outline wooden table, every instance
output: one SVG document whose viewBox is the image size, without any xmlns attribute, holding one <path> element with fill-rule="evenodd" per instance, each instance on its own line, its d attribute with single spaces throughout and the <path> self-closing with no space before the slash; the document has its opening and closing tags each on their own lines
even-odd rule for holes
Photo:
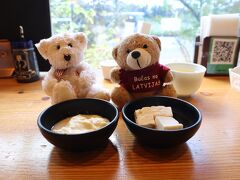
<svg viewBox="0 0 240 180">
<path fill-rule="evenodd" d="M 39 113 L 50 105 L 50 100 L 41 89 L 40 81 L 24 84 L 17 83 L 14 79 L 0 79 L 0 179 L 68 179 L 78 177 L 75 179 L 135 179 L 139 180 L 144 179 L 218 179 L 240 179 L 240 93 L 230 88 L 228 77 L 207 77 L 204 80 L 200 90 L 193 96 L 186 99 L 201 110 L 203 117 L 203 121 L 198 133 L 186 143 L 178 147 L 167 149 L 153 149 L 139 145 L 134 138 L 126 128 L 121 116 L 117 129 L 110 138 L 110 142 L 106 148 L 88 152 L 77 153 L 64 151 L 55 147 L 46 141 L 38 129 L 36 121 Z M 107 81 L 101 80 L 107 88 L 111 89 L 113 85 Z"/>
</svg>

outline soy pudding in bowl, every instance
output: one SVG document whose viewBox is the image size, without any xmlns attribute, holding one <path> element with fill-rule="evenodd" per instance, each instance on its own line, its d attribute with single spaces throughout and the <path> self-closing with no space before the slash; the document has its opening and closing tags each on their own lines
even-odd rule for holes
<svg viewBox="0 0 240 180">
<path fill-rule="evenodd" d="M 119 113 L 117 108 L 109 102 L 104 100 L 87 98 L 85 99 L 75 99 L 62 102 L 51 106 L 45 110 L 39 115 L 37 123 L 41 133 L 49 142 L 57 147 L 68 150 L 88 150 L 97 148 L 105 146 L 109 142 L 109 138 L 114 131 L 117 125 Z M 60 122 L 67 118 L 71 118 L 72 122 L 62 129 L 61 130 L 62 126 Z M 81 123 L 84 118 L 88 120 L 87 122 Z M 105 119 L 102 121 L 99 120 L 99 117 Z M 94 118 L 91 121 L 90 118 Z"/>
<path fill-rule="evenodd" d="M 202 120 L 202 116 L 199 110 L 193 105 L 183 100 L 175 98 L 164 96 L 156 96 L 152 97 L 147 97 L 132 101 L 128 103 L 123 107 L 122 112 L 123 118 L 126 126 L 136 139 L 136 140 L 142 144 L 154 147 L 171 147 L 179 145 L 187 141 L 194 136 L 194 135 L 198 130 L 201 124 Z M 151 125 L 149 126 L 150 122 L 155 120 L 153 113 L 157 111 L 148 113 L 149 111 L 143 114 L 142 113 L 141 124 L 138 123 L 138 119 L 136 117 L 136 111 L 141 110 L 144 108 L 153 108 L 151 107 L 159 108 L 163 107 L 167 107 L 172 109 L 172 113 L 170 113 L 171 118 L 167 118 L 174 122 L 173 118 L 174 119 L 179 122 L 174 125 L 170 123 L 169 124 L 171 127 L 176 126 L 173 128 L 165 128 L 165 130 L 160 126 L 158 126 L 158 119 L 155 127 Z M 165 123 L 167 119 L 163 116 L 162 121 L 163 126 L 168 127 Z M 160 113 L 165 116 L 169 113 L 165 110 Z"/>
</svg>

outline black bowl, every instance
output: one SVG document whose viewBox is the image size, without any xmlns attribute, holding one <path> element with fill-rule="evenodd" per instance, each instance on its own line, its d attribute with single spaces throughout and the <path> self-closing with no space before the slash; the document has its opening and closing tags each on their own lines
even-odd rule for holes
<svg viewBox="0 0 240 180">
<path fill-rule="evenodd" d="M 185 142 L 191 138 L 195 134 L 199 128 L 202 120 L 202 116 L 200 112 L 196 107 L 189 103 L 180 99 L 162 96 L 157 96 L 153 97 L 149 97 L 136 100 L 128 103 L 124 106 L 122 110 L 123 118 L 127 127 L 140 143 L 151 146 L 156 147 L 169 147 L 178 145 Z M 173 113 L 173 117 L 181 123 L 183 124 L 184 128 L 180 130 L 176 130 L 166 131 L 148 128 L 143 126 L 138 125 L 135 121 L 134 114 L 135 110 L 148 106 L 159 106 L 157 105 L 167 106 L 171 106 Z"/>
<path fill-rule="evenodd" d="M 105 146 L 109 141 L 108 139 L 116 128 L 118 122 L 118 118 L 119 114 L 117 108 L 109 102 L 103 100 L 97 99 L 92 99 L 78 99 L 70 100 L 51 106 L 45 110 L 39 115 L 37 123 L 40 130 L 42 134 L 49 142 L 58 147 L 69 150 L 87 150 Z M 98 130 L 80 134 L 61 134 L 51 131 L 51 128 L 58 122 L 68 117 L 77 115 L 78 114 L 96 114 L 106 118 L 111 122 L 104 127 L 99 129 Z"/>
</svg>

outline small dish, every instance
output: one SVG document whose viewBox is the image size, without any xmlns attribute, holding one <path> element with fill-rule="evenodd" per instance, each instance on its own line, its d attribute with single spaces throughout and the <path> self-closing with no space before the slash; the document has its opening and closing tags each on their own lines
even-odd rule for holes
<svg viewBox="0 0 240 180">
<path fill-rule="evenodd" d="M 165 65 L 168 67 L 169 67 L 173 75 L 173 86 L 175 87 L 177 94 L 178 97 L 185 97 L 190 96 L 197 92 L 197 91 L 200 87 L 205 73 L 206 72 L 206 68 L 203 66 L 198 64 L 192 63 L 170 63 Z"/>
<path fill-rule="evenodd" d="M 229 70 L 230 82 L 232 88 L 237 90 L 240 91 L 240 66 L 234 68 L 230 68 Z"/>
<path fill-rule="evenodd" d="M 102 72 L 104 79 L 109 80 L 111 79 L 111 71 L 113 68 L 118 66 L 116 62 L 114 61 L 116 60 L 107 60 L 100 62 L 100 67 L 101 65 Z"/>
</svg>

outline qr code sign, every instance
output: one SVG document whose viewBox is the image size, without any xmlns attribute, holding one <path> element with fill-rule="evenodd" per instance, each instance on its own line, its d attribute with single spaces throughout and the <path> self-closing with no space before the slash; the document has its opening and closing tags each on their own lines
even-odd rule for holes
<svg viewBox="0 0 240 180">
<path fill-rule="evenodd" d="M 234 59 L 234 55 L 237 43 L 237 40 L 233 39 L 213 39 L 211 55 L 210 63 L 213 64 L 233 64 Z"/>
</svg>

